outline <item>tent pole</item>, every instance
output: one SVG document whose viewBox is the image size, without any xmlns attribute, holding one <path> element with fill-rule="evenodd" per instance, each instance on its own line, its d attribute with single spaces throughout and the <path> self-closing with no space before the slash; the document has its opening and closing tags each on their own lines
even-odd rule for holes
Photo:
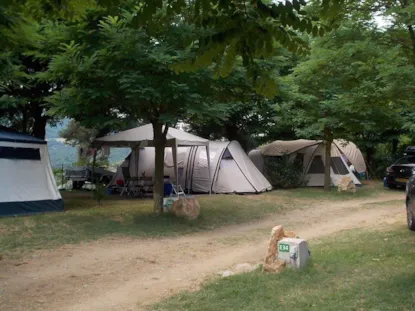
<svg viewBox="0 0 415 311">
<path fill-rule="evenodd" d="M 178 189 L 179 185 L 178 167 L 177 158 L 177 141 L 178 140 L 174 139 L 174 143 L 172 147 L 173 158 L 174 166 L 175 175 L 176 183 L 176 189 Z"/>
<path fill-rule="evenodd" d="M 210 161 L 209 146 L 209 141 L 207 146 L 206 144 L 206 150 L 208 166 L 209 182 L 209 195 L 211 195 L 212 189 L 211 171 L 210 165 Z"/>
<path fill-rule="evenodd" d="M 139 177 L 139 164 L 140 154 L 140 150 L 139 146 L 136 146 L 136 158 L 135 156 L 136 173 L 137 181 Z"/>
</svg>

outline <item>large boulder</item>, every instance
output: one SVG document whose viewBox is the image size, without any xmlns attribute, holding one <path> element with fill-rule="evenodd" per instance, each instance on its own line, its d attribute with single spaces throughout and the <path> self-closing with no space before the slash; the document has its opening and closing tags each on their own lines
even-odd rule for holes
<svg viewBox="0 0 415 311">
<path fill-rule="evenodd" d="M 264 261 L 263 270 L 268 272 L 279 273 L 286 265 L 285 261 L 282 261 L 277 258 L 278 252 L 278 242 L 282 239 L 286 237 L 294 238 L 297 235 L 293 232 L 289 231 L 285 232 L 282 226 L 276 226 L 272 228 L 271 235 L 269 243 L 267 255 Z"/>
<path fill-rule="evenodd" d="M 338 192 L 346 192 L 355 193 L 356 191 L 356 187 L 351 177 L 347 176 L 344 176 L 340 181 L 338 185 Z"/>
<path fill-rule="evenodd" d="M 187 219 L 190 220 L 197 219 L 200 214 L 200 208 L 199 204 L 195 198 L 196 197 L 182 197 L 175 201 L 174 201 L 171 209 L 174 214 L 178 217 L 182 217 Z"/>
</svg>

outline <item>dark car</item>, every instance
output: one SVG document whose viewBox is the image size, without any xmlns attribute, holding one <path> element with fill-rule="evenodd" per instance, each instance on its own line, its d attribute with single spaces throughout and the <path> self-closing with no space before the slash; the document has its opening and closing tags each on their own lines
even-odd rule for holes
<svg viewBox="0 0 415 311">
<path fill-rule="evenodd" d="M 405 187 L 408 180 L 411 177 L 415 174 L 415 155 L 411 154 L 400 159 L 393 164 L 387 168 L 386 183 L 389 188 Z"/>
<path fill-rule="evenodd" d="M 410 230 L 415 231 L 415 220 L 414 216 L 415 208 L 415 176 L 412 176 L 408 181 L 406 187 L 406 200 L 407 220 L 408 226 Z"/>
</svg>

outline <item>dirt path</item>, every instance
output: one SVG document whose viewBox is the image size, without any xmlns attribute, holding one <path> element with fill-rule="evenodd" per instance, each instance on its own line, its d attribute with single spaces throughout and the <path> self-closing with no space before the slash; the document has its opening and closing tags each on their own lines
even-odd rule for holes
<svg viewBox="0 0 415 311">
<path fill-rule="evenodd" d="M 140 306 L 154 302 L 185 289 L 196 289 L 203 281 L 236 264 L 246 262 L 255 263 L 261 261 L 266 252 L 268 236 L 272 226 L 279 224 L 296 231 L 298 235 L 306 239 L 311 239 L 343 230 L 358 227 L 374 226 L 389 222 L 405 221 L 402 192 L 372 199 L 356 200 L 336 203 L 324 202 L 314 206 L 292 211 L 252 224 L 227 227 L 223 229 L 176 238 L 147 240 L 131 239 L 106 239 L 91 243 L 63 247 L 55 250 L 37 252 L 18 265 L 12 261 L 2 261 L 0 268 L 0 310 L 139 310 Z"/>
</svg>

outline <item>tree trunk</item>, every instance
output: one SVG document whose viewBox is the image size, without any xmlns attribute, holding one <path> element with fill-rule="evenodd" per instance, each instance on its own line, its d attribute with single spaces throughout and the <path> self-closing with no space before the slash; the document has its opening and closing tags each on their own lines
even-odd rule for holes
<svg viewBox="0 0 415 311">
<path fill-rule="evenodd" d="M 164 157 L 166 138 L 168 126 L 166 125 L 163 132 L 163 124 L 156 121 L 152 122 L 153 126 L 154 143 L 155 153 L 155 170 L 154 174 L 153 195 L 154 200 L 153 203 L 153 211 L 159 213 L 163 212 L 164 183 Z"/>
<path fill-rule="evenodd" d="M 366 160 L 369 172 L 372 172 L 374 168 L 373 165 L 373 156 L 375 152 L 375 151 L 374 147 L 367 147 L 366 150 Z"/>
<path fill-rule="evenodd" d="M 325 166 L 324 175 L 324 191 L 326 191 L 330 192 L 331 190 L 331 173 L 330 175 L 331 169 L 331 147 L 333 139 L 333 136 L 331 131 L 328 127 L 324 129 L 325 150 L 325 159 L 324 168 Z"/>
<path fill-rule="evenodd" d="M 399 140 L 398 138 L 394 138 L 392 141 L 392 154 L 395 156 L 396 155 L 398 150 Z"/>
<path fill-rule="evenodd" d="M 32 136 L 42 139 L 45 139 L 46 131 L 47 118 L 46 117 L 43 117 L 39 118 L 35 118 L 33 127 L 32 132 Z"/>
<path fill-rule="evenodd" d="M 325 174 L 324 179 L 324 191 L 331 191 L 331 173 L 330 175 L 331 169 L 331 146 L 332 142 L 331 140 L 327 140 L 326 142 L 325 140 L 325 164 L 324 162 L 325 167 L 324 174 Z"/>
</svg>

